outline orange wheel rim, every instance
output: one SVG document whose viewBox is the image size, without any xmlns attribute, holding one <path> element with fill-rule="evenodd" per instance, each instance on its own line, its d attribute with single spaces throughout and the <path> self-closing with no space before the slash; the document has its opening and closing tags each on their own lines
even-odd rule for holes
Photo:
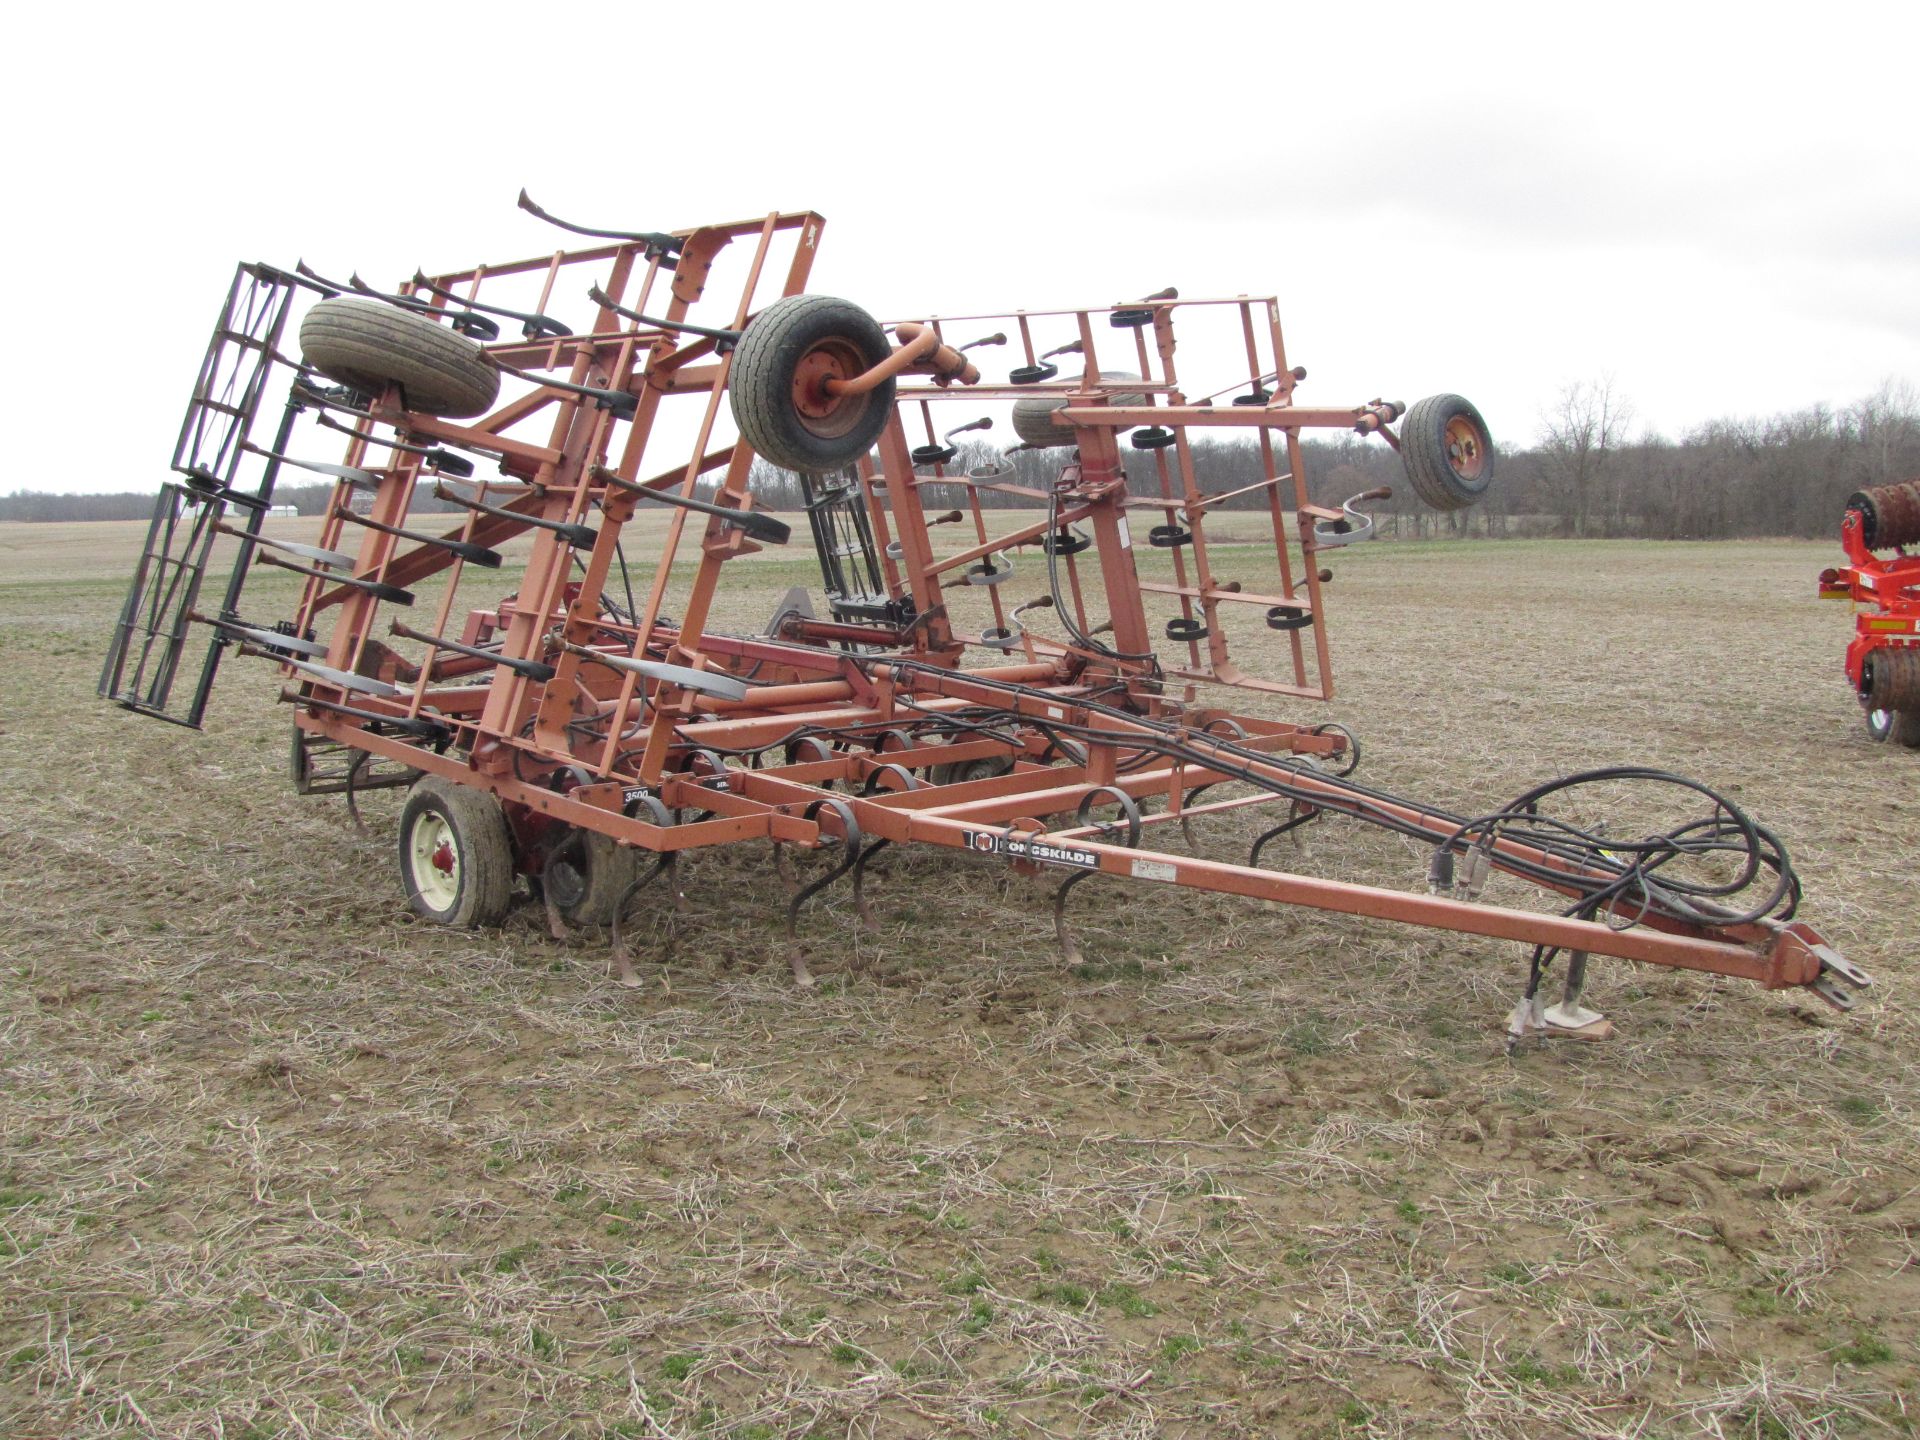
<svg viewBox="0 0 1920 1440">
<path fill-rule="evenodd" d="M 803 428 L 820 438 L 837 438 L 854 430 L 867 410 L 869 395 L 834 396 L 825 389 L 829 380 L 853 380 L 869 369 L 867 359 L 852 341 L 836 337 L 819 341 L 801 357 L 795 369 L 791 389 L 793 406 Z"/>
<path fill-rule="evenodd" d="M 1454 473 L 1464 479 L 1478 479 L 1487 465 L 1487 441 L 1480 427 L 1466 416 L 1456 416 L 1447 422 L 1444 433 L 1444 444 L 1449 463 Z"/>
</svg>

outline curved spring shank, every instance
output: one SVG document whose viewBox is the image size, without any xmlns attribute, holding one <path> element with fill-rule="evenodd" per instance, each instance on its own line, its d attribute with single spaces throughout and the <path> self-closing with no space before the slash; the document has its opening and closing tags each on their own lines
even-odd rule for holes
<svg viewBox="0 0 1920 1440">
<path fill-rule="evenodd" d="M 678 852 L 662 851 L 653 867 L 630 883 L 616 904 L 610 930 L 610 945 L 620 984 L 632 988 L 642 984 L 632 965 L 625 940 L 624 919 L 633 899 L 644 889 L 663 877 L 668 881 L 671 905 L 665 907 L 666 918 L 657 961 L 663 973 L 671 960 L 678 933 L 679 914 L 686 900 L 678 879 Z"/>
<path fill-rule="evenodd" d="M 836 864 L 823 875 L 796 891 L 790 899 L 786 916 L 786 927 L 789 946 L 789 960 L 795 982 L 802 987 L 810 988 L 816 983 L 806 963 L 805 948 L 798 936 L 798 918 L 800 910 L 807 901 L 852 869 L 861 857 L 862 833 L 851 808 L 843 801 L 836 798 L 825 798 L 811 803 L 803 813 L 804 820 L 813 821 L 824 808 L 833 811 L 843 827 L 843 836 L 838 840 L 842 852 Z M 823 835 L 823 840 L 833 840 Z"/>
<path fill-rule="evenodd" d="M 1119 787 L 1102 785 L 1088 792 L 1077 807 L 1076 824 L 1086 825 L 1089 812 L 1095 805 L 1114 804 L 1122 811 L 1120 820 L 1101 827 L 1105 832 L 1125 826 L 1125 835 L 1117 842 L 1130 848 L 1137 847 L 1142 831 L 1141 813 L 1133 797 Z M 1084 953 L 1066 924 L 1065 910 L 1067 898 L 1074 887 L 1099 871 L 1083 869 L 1068 877 L 1057 888 L 1051 905 L 1057 940 L 1067 965 L 1078 966 L 1085 963 Z"/>
</svg>

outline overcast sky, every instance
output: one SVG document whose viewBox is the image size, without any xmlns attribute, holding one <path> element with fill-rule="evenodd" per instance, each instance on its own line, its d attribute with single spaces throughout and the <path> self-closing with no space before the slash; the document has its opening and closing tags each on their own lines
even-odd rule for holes
<svg viewBox="0 0 1920 1440">
<path fill-rule="evenodd" d="M 1920 381 L 1920 138 L 1911 79 L 1920 6 L 1142 5 L 950 5 L 376 6 L 185 5 L 16 15 L 2 112 L 9 139 L 9 469 L 0 490 L 147 489 L 160 482 L 207 335 L 236 259 L 260 259 L 393 284 L 414 271 L 550 252 L 557 235 L 513 206 L 522 184 L 554 212 L 604 227 L 667 228 L 809 207 L 829 218 L 811 289 L 844 295 L 885 316 L 1110 302 L 1173 284 L 1187 294 L 1278 293 L 1292 361 L 1311 370 L 1303 401 L 1346 404 L 1456 390 L 1477 401 L 1498 440 L 1526 442 L 1563 385 L 1609 373 L 1644 425 L 1675 436 L 1707 418 L 1854 401 L 1887 379 Z"/>
</svg>

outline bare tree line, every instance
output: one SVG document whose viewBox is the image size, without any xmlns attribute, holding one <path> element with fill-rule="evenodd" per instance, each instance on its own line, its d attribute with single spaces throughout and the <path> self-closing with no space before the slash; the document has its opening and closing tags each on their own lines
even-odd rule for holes
<svg viewBox="0 0 1920 1440">
<path fill-rule="evenodd" d="M 1869 396 L 1838 409 L 1823 404 L 1773 416 L 1713 419 L 1676 440 L 1632 429 L 1633 407 L 1610 378 L 1567 385 L 1542 415 L 1531 446 L 1501 445 L 1497 478 L 1487 497 L 1472 510 L 1440 516 L 1424 510 L 1404 483 L 1399 458 L 1379 439 L 1310 440 L 1304 446 L 1313 499 L 1326 505 L 1383 484 L 1396 488 L 1395 499 L 1373 505 L 1388 536 L 1542 535 L 1587 538 L 1717 539 L 1768 536 L 1822 538 L 1835 534 L 1847 496 L 1854 490 L 1920 476 L 1920 398 L 1908 384 L 1889 381 Z M 1070 452 L 1063 449 L 1004 452 L 985 442 L 963 444 L 945 471 L 955 482 L 925 486 L 921 500 L 932 510 L 967 504 L 969 474 L 1000 477 L 1027 489 L 1046 490 Z M 22 490 L 0 497 L 0 522 L 146 519 L 154 505 L 151 491 L 69 496 Z M 1202 437 L 1191 448 L 1195 477 L 1202 491 L 1216 492 L 1253 484 L 1267 475 L 1258 446 L 1243 440 Z M 749 483 L 761 505 L 797 510 L 803 499 L 800 477 L 756 460 Z M 1157 456 L 1177 467 L 1177 451 L 1128 451 L 1129 489 L 1144 496 L 1161 493 Z M 325 483 L 281 487 L 274 499 L 307 515 L 323 513 L 334 490 Z M 979 489 L 982 507 L 999 509 L 1038 502 Z M 1261 509 L 1266 501 L 1257 493 L 1227 503 L 1226 509 Z M 448 508 L 424 492 L 415 504 L 422 511 Z"/>
</svg>

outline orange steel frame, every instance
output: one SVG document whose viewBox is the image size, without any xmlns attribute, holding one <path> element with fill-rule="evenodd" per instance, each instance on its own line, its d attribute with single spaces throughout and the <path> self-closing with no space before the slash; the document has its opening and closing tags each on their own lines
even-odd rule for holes
<svg viewBox="0 0 1920 1440">
<path fill-rule="evenodd" d="M 1285 797 L 1297 815 L 1338 799 L 1340 782 L 1299 759 L 1343 756 L 1349 740 L 1339 728 L 1239 716 L 1196 702 L 1198 684 L 1306 698 L 1332 695 L 1316 531 L 1342 515 L 1310 501 L 1301 434 L 1316 427 L 1392 436 L 1396 406 L 1299 406 L 1273 298 L 1167 299 L 1115 306 L 917 319 L 956 346 L 981 329 L 1002 328 L 1032 367 L 1050 341 L 1077 342 L 1086 377 L 1032 385 L 960 384 L 916 361 L 900 379 L 893 417 L 856 477 L 893 597 L 910 601 L 916 620 L 895 630 L 792 618 L 767 637 L 726 635 L 709 628 L 728 564 L 757 548 L 736 525 L 674 507 L 638 614 L 622 618 L 603 604 L 622 532 L 648 488 L 687 497 L 714 475 L 723 509 L 751 510 L 749 447 L 715 440 L 733 357 L 722 341 L 628 321 L 603 304 L 587 332 L 489 344 L 497 360 L 562 382 L 633 396 L 630 420 L 577 391 L 539 382 L 470 424 L 403 411 L 398 389 L 378 397 L 343 459 L 380 476 L 368 516 L 401 527 L 423 468 L 420 454 L 378 450 L 376 425 L 497 460 L 505 478 L 479 490 L 514 519 L 469 510 L 447 536 L 487 547 L 530 529 L 533 549 L 517 596 L 459 611 L 461 558 L 332 516 L 318 543 L 357 554 L 353 577 L 402 588 L 445 575 L 431 634 L 553 666 L 550 680 L 431 645 L 417 667 L 375 638 L 380 599 L 363 588 L 307 580 L 293 631 L 325 636 L 327 666 L 389 680 L 401 693 L 379 699 L 285 667 L 298 727 L 361 751 L 493 792 L 523 835 L 554 825 L 577 826 L 658 855 L 748 841 L 844 850 L 838 875 L 880 840 L 991 852 L 1036 870 L 1043 864 L 1747 978 L 1769 987 L 1816 985 L 1835 1003 L 1834 976 L 1866 982 L 1804 925 L 1767 920 L 1725 926 L 1650 917 L 1633 928 L 1142 849 L 1138 832 Z M 538 309 L 577 307 L 590 279 L 624 308 L 737 332 L 771 299 L 804 291 L 824 226 L 818 214 L 799 212 L 681 231 L 677 267 L 634 240 L 433 276 L 439 291 L 483 301 L 501 281 L 539 284 Z M 1010 471 L 916 468 L 908 431 L 937 439 L 936 406 L 1059 395 L 1078 450 L 1049 491 L 1016 484 Z M 967 586 L 968 571 L 1067 526 L 1085 527 L 1093 547 L 1058 559 L 1080 632 L 1110 628 L 1111 645 L 1098 650 L 1025 631 L 995 656 L 948 601 L 983 599 L 1003 637 L 1013 618 L 998 588 Z M 1271 528 L 1276 574 L 1253 591 L 1222 578 L 1205 523 L 1226 498 L 1257 495 Z M 1176 365 L 1177 322 L 1214 317 L 1239 328 L 1245 372 L 1211 395 L 1190 395 Z M 1221 426 L 1252 432 L 1266 477 L 1228 496 L 1201 491 L 1188 437 Z M 1278 681 L 1243 673 L 1230 655 L 1225 616 L 1239 605 L 1293 617 Z M 650 470 L 647 451 L 663 403 L 678 396 L 700 402 L 690 456 Z M 1119 437 L 1138 425 L 1170 428 L 1174 442 L 1152 452 L 1159 493 L 1129 495 Z M 596 657 L 644 658 L 755 682 L 742 699 L 609 666 Z M 1140 574 L 1133 531 L 1140 518 L 1187 529 L 1169 582 Z M 969 541 L 944 552 L 921 492 L 965 483 Z M 1147 596 L 1207 629 L 1166 666 L 1154 659 Z M 979 495 L 992 490 L 1056 508 L 991 538 Z M 1490 848 L 1493 868 L 1546 868 L 1593 878 L 1571 862 L 1503 838 Z M 1288 793 L 1194 800 L 1237 770 L 1284 784 Z M 1007 773 L 929 784 L 931 767 L 981 759 L 1012 761 Z M 705 293 L 717 259 L 747 253 L 745 280 L 722 296 Z M 1413 830 L 1447 836 L 1453 822 L 1404 804 L 1388 812 Z M 1125 804 L 1161 801 L 1128 836 L 1102 815 Z M 532 521 L 598 525 L 590 550 Z M 438 743 L 369 720 L 373 715 L 439 726 Z M 1114 311 L 1149 309 L 1152 320 L 1124 330 L 1107 323 Z"/>
<path fill-rule="evenodd" d="M 1849 507 L 1843 514 L 1840 539 L 1849 564 L 1824 570 L 1819 577 L 1819 596 L 1853 602 L 1856 610 L 1856 631 L 1844 655 L 1844 669 L 1850 683 L 1865 704 L 1869 699 L 1866 665 L 1870 655 L 1910 648 L 1920 653 L 1920 557 L 1896 546 L 1893 557 L 1881 558 L 1866 544 L 1861 510 Z"/>
</svg>

